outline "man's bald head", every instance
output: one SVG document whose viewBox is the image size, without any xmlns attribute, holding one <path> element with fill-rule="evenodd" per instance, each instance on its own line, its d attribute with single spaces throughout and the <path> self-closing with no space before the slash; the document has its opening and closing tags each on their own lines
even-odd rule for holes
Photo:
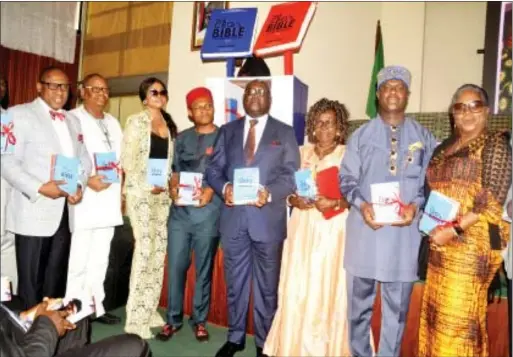
<svg viewBox="0 0 513 357">
<path fill-rule="evenodd" d="M 93 73 L 85 76 L 81 82 L 80 82 L 82 86 L 89 86 L 94 79 L 99 79 L 105 82 L 107 82 L 107 80 L 101 74 L 97 73 Z"/>
<path fill-rule="evenodd" d="M 48 77 L 57 74 L 63 75 L 67 78 L 66 74 L 63 70 L 59 68 L 54 66 L 50 66 L 43 69 L 40 73 L 39 78 L 39 82 L 43 83 L 48 81 Z"/>
</svg>

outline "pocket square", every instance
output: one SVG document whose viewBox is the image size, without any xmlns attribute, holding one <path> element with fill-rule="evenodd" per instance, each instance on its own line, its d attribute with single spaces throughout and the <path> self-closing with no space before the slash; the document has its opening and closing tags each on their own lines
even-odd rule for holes
<svg viewBox="0 0 513 357">
<path fill-rule="evenodd" d="M 277 140 L 275 140 L 271 142 L 271 146 L 280 146 L 281 144 L 281 142 Z"/>
</svg>

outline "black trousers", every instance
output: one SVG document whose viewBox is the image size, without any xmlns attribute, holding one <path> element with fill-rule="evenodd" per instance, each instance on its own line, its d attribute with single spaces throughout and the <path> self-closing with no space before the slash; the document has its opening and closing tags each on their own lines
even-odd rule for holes
<svg viewBox="0 0 513 357">
<path fill-rule="evenodd" d="M 57 230 L 53 236 L 49 237 L 27 236 L 16 234 L 15 239 L 17 264 L 18 278 L 18 295 L 22 300 L 26 310 L 42 301 L 43 297 L 52 297 L 56 298 L 65 296 L 71 238 L 69 227 L 68 211 L 67 204 L 65 204 L 61 221 Z"/>
<path fill-rule="evenodd" d="M 124 334 L 110 337 L 91 344 L 87 344 L 89 326 L 87 319 L 80 322 L 75 330 L 68 331 L 59 341 L 56 349 L 55 357 L 149 357 L 151 353 L 147 342 L 142 339 L 138 336 L 133 334 Z"/>
<path fill-rule="evenodd" d="M 54 357 L 150 357 L 150 350 L 148 344 L 137 335 L 129 334 L 124 334 L 107 338 L 91 344 L 87 344 L 89 335 L 90 325 L 87 318 L 78 323 L 76 329 L 68 331 L 63 337 L 59 339 Z"/>
</svg>

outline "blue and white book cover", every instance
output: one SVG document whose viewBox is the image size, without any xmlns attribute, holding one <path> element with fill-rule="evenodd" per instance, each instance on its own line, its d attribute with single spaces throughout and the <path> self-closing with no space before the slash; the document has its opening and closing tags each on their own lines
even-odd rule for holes
<svg viewBox="0 0 513 357">
<path fill-rule="evenodd" d="M 431 191 L 426 204 L 424 208 L 424 212 L 420 220 L 419 226 L 419 230 L 428 235 L 434 228 L 447 222 L 451 222 L 456 218 L 460 204 L 455 200 L 448 197 L 437 191 Z"/>
<path fill-rule="evenodd" d="M 187 172 L 180 172 L 179 183 L 179 198 L 176 204 L 182 206 L 199 206 L 199 198 L 194 199 L 194 197 L 198 196 L 201 191 L 203 178 L 203 173 Z"/>
<path fill-rule="evenodd" d="M 96 173 L 105 177 L 102 180 L 106 183 L 120 183 L 120 174 L 119 164 L 115 152 L 98 152 L 94 154 Z"/>
<path fill-rule="evenodd" d="M 13 118 L 8 112 L 0 113 L 1 133 L 0 154 L 14 154 L 14 147 L 16 143 L 16 138 L 13 129 L 14 129 Z"/>
<path fill-rule="evenodd" d="M 252 49 L 256 30 L 257 8 L 237 8 L 233 9 L 215 9 L 212 13 L 201 50 L 201 59 L 218 59 L 248 57 L 252 56 Z"/>
<path fill-rule="evenodd" d="M 166 188 L 168 182 L 167 163 L 167 159 L 153 159 L 149 158 L 147 165 L 147 183 L 155 187 L 159 187 Z"/>
<path fill-rule="evenodd" d="M 53 156 L 52 173 L 52 179 L 58 181 L 65 181 L 65 183 L 59 186 L 61 190 L 71 195 L 75 195 L 77 190 L 79 170 L 79 166 L 80 164 L 78 158 L 72 157 L 67 157 L 63 155 L 58 154 Z"/>
<path fill-rule="evenodd" d="M 303 169 L 295 172 L 295 181 L 297 189 L 297 195 L 304 198 L 314 200 L 317 193 L 316 183 L 314 179 L 313 172 L 309 168 Z"/>
<path fill-rule="evenodd" d="M 258 200 L 258 192 L 260 187 L 260 183 L 259 168 L 241 168 L 239 169 L 235 169 L 234 173 L 233 192 L 233 200 L 235 205 L 244 205 L 253 203 Z"/>
</svg>

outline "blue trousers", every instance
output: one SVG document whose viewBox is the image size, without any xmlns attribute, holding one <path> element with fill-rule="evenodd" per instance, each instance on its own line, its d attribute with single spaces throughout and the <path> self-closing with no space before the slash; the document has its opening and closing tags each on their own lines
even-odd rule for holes
<svg viewBox="0 0 513 357">
<path fill-rule="evenodd" d="M 372 352 L 370 342 L 370 324 L 377 287 L 378 281 L 372 279 L 356 277 L 347 272 L 347 293 L 349 332 L 349 336 L 351 352 L 354 357 L 365 357 L 372 356 Z M 410 298 L 414 283 L 412 282 L 381 282 L 381 310 L 382 314 L 379 347 L 377 356 L 386 357 L 400 356 L 401 343 L 410 302 Z"/>
<path fill-rule="evenodd" d="M 191 262 L 192 251 L 194 251 L 194 260 L 196 275 L 193 304 L 193 309 L 190 321 L 191 325 L 206 323 L 210 304 L 213 263 L 219 240 L 215 223 L 208 219 L 200 223 L 193 223 L 189 221 L 170 219 L 168 229 L 168 292 L 167 323 L 176 327 L 183 325 L 183 305 L 186 282 L 186 274 Z"/>
<path fill-rule="evenodd" d="M 234 237 L 222 236 L 221 240 L 224 256 L 224 266 L 227 289 L 228 317 L 228 341 L 239 344 L 245 344 L 246 329 L 251 289 L 253 296 L 254 326 L 256 346 L 263 348 L 277 308 L 279 279 L 281 264 L 283 241 L 261 242 L 252 239 L 247 229 L 247 217 L 241 217 L 241 224 L 238 234 Z"/>
</svg>

